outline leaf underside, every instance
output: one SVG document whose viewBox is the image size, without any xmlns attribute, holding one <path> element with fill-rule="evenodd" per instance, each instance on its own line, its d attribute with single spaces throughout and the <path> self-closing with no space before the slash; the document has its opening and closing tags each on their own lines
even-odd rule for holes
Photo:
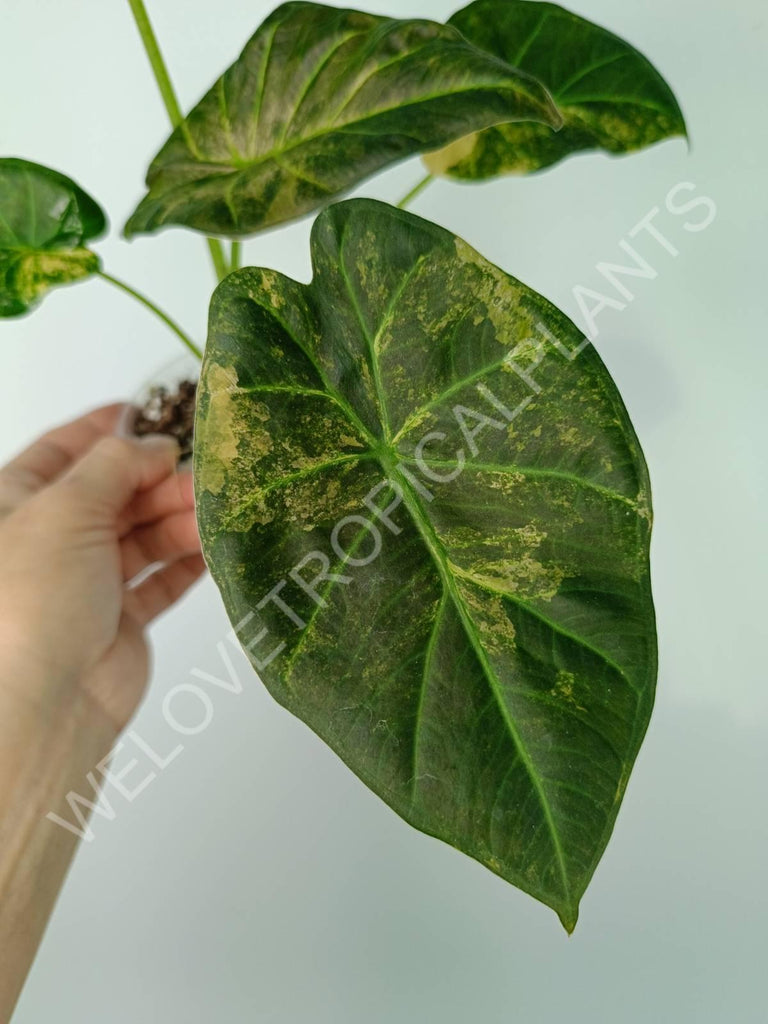
<svg viewBox="0 0 768 1024">
<path fill-rule="evenodd" d="M 147 176 L 148 192 L 125 227 L 127 237 L 173 224 L 234 238 L 292 219 L 314 209 L 394 161 L 441 146 L 468 133 L 502 121 L 525 120 L 557 125 L 560 119 L 546 91 L 534 80 L 468 43 L 455 28 L 423 20 L 398 20 L 308 3 L 285 3 L 269 16 L 247 44 L 242 54 L 191 112 L 153 160 Z"/>
<path fill-rule="evenodd" d="M 16 158 L 0 158 L 0 317 L 11 317 L 25 314 L 40 301 L 47 291 L 58 285 L 71 283 L 97 272 L 100 265 L 98 256 L 85 247 L 84 243 L 101 235 L 106 230 L 106 218 L 96 202 L 69 178 L 46 167 Z"/>
<path fill-rule="evenodd" d="M 205 556 L 254 665 L 281 644 L 285 645 L 260 674 L 272 695 L 319 734 L 365 783 L 414 826 L 453 845 L 556 910 L 569 932 L 575 926 L 580 898 L 606 845 L 651 711 L 656 669 L 654 617 L 649 578 L 650 493 L 644 458 L 618 393 L 593 347 L 566 359 L 582 340 L 577 328 L 544 298 L 498 269 L 451 233 L 404 212 L 367 199 L 332 205 L 317 218 L 312 235 L 313 282 L 305 286 L 268 269 L 245 268 L 226 279 L 214 293 L 196 424 L 195 469 L 198 514 Z M 345 562 L 329 542 L 334 526 L 350 515 L 378 522 L 382 550 L 366 565 L 376 541 L 361 520 L 349 520 L 338 536 Z M 298 575 L 312 583 L 323 567 L 313 552 L 326 553 L 329 574 L 349 579 L 317 582 L 315 597 L 297 585 L 289 570 L 307 560 Z M 402 492 L 402 502 L 388 514 L 396 533 L 365 505 L 366 494 L 389 479 L 371 501 L 383 510 Z M 490 401 L 489 392 L 510 412 L 527 398 L 525 410 L 509 421 Z M 266 596 L 274 586 L 295 619 Z M 543 351 L 530 337 L 556 339 Z M 417 445 L 431 435 L 419 466 Z M 497 421 L 484 424 L 465 410 Z M 536 380 L 537 392 L 517 372 Z"/>
<path fill-rule="evenodd" d="M 615 155 L 640 149 L 666 138 L 686 135 L 684 119 L 674 95 L 662 76 L 641 53 L 608 31 L 554 4 L 525 0 L 477 0 L 448 20 L 471 42 L 534 76 L 549 90 L 565 122 L 558 133 L 538 124 L 501 124 L 473 134 L 424 159 L 431 172 L 474 181 L 506 173 L 528 173 L 545 168 L 578 151 L 599 149 Z"/>
</svg>

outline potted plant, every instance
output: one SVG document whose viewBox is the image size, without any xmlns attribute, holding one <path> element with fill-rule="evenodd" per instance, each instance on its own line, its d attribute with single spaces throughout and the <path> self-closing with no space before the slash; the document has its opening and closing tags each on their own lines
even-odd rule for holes
<svg viewBox="0 0 768 1024">
<path fill-rule="evenodd" d="M 517 0 L 476 0 L 442 24 L 422 19 L 399 20 L 299 1 L 282 5 L 257 29 L 241 54 L 186 116 L 181 112 L 142 0 L 129 0 L 172 125 L 171 134 L 148 168 L 146 193 L 124 228 L 127 238 L 177 225 L 204 234 L 219 283 L 212 298 L 206 350 L 150 299 L 108 273 L 91 245 L 107 228 L 98 203 L 66 175 L 17 158 L 0 159 L 0 316 L 23 316 L 56 285 L 100 276 L 163 320 L 202 368 L 189 364 L 154 385 L 132 422 L 137 431 L 165 429 L 189 443 L 195 406 L 194 465 L 198 518 L 206 557 L 238 636 L 271 694 L 322 737 L 366 784 L 415 827 L 451 843 L 554 909 L 571 932 L 581 898 L 610 835 L 653 706 L 656 642 L 649 572 L 650 488 L 643 455 L 618 391 L 593 347 L 560 311 L 446 230 L 403 210 L 436 175 L 474 183 L 503 174 L 537 172 L 581 150 L 627 153 L 686 131 L 674 94 L 646 58 L 612 33 L 552 4 Z M 320 209 L 311 236 L 314 277 L 307 286 L 266 268 L 241 267 L 241 239 Z M 339 196 L 377 171 L 414 154 L 423 154 L 427 173 L 398 205 Z"/>
</svg>

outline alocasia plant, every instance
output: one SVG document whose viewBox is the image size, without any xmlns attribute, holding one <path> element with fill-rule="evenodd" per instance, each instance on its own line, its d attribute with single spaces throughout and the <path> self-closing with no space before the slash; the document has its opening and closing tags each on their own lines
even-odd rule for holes
<svg viewBox="0 0 768 1024">
<path fill-rule="evenodd" d="M 435 173 L 463 179 L 536 171 L 585 148 L 624 153 L 686 131 L 671 89 L 646 59 L 618 37 L 554 5 L 523 0 L 478 0 L 443 24 L 422 20 L 399 20 L 301 2 L 280 6 L 255 33 L 241 55 L 185 117 L 180 109 L 142 0 L 129 0 L 174 129 L 149 168 L 146 193 L 125 228 L 128 237 L 174 224 L 206 232 L 217 275 L 197 406 L 194 461 L 198 514 L 206 559 L 245 647 L 273 696 L 312 727 L 372 789 L 413 825 L 454 845 L 556 910 L 569 932 L 576 923 L 579 902 L 607 842 L 652 708 L 656 669 L 656 640 L 649 578 L 650 494 L 645 460 L 620 397 L 597 353 L 559 310 L 443 229 L 379 201 L 330 201 L 392 162 L 420 152 L 430 172 L 399 205 L 411 200 Z M 0 316 L 24 314 L 52 285 L 97 275 L 141 300 L 197 352 L 194 342 L 156 305 L 104 271 L 88 245 L 107 223 L 95 202 L 65 176 L 19 159 L 0 160 Z M 313 281 L 305 286 L 270 270 L 240 267 L 240 238 L 324 206 L 312 229 Z M 233 239 L 228 258 L 220 238 Z"/>
</svg>

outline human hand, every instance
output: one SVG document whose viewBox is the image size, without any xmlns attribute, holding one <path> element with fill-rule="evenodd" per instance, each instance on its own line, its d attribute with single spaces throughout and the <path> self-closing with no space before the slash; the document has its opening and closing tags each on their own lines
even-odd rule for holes
<svg viewBox="0 0 768 1024">
<path fill-rule="evenodd" d="M 45 435 L 0 471 L 0 658 L 6 667 L 0 686 L 14 688 L 13 698 L 44 710 L 86 698 L 101 723 L 117 733 L 126 725 L 141 699 L 148 678 L 149 654 L 144 628 L 183 594 L 204 570 L 196 527 L 191 473 L 176 471 L 178 448 L 173 440 L 159 437 L 133 441 L 113 435 L 122 406 L 105 407 Z M 134 588 L 127 584 L 158 561 L 164 565 Z"/>
</svg>

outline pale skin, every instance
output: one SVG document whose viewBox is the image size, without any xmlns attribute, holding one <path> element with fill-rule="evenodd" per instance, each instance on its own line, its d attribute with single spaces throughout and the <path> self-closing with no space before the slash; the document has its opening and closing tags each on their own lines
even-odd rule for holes
<svg viewBox="0 0 768 1024">
<path fill-rule="evenodd" d="M 134 441 L 113 436 L 122 406 L 108 406 L 49 433 L 0 470 L 0 1023 L 10 1018 L 76 848 L 78 838 L 45 818 L 47 812 L 61 809 L 67 792 L 81 788 L 86 775 L 105 758 L 140 703 L 149 678 L 149 650 L 145 631 L 151 622 L 180 598 L 204 570 L 195 521 L 191 473 L 177 471 L 178 448 L 165 437 Z M 162 566 L 137 587 L 127 585 L 156 562 Z"/>
</svg>

